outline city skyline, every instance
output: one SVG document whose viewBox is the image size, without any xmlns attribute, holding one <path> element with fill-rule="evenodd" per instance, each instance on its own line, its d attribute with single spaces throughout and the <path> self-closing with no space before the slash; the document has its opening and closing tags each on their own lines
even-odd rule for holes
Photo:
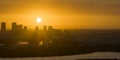
<svg viewBox="0 0 120 60">
<path fill-rule="evenodd" d="M 15 31 L 20 31 L 25 30 L 26 31 L 30 29 L 28 26 L 25 26 L 21 24 L 17 24 L 16 22 L 12 22 L 11 25 L 11 29 L 7 29 L 7 25 L 6 27 L 7 23 L 5 22 L 1 22 L 0 27 L 1 27 L 0 30 L 1 32 L 10 31 L 8 30 Z M 41 30 L 48 31 L 55 29 L 52 27 L 54 26 L 52 26 L 46 25 L 42 26 L 42 29 L 39 29 L 41 27 L 37 26 L 35 26 L 34 29 L 35 31 L 37 27 L 37 29 Z"/>
<path fill-rule="evenodd" d="M 7 25 L 9 29 L 11 28 L 10 25 L 12 22 L 16 22 L 24 25 L 29 27 L 33 29 L 36 26 L 52 25 L 53 26 L 56 28 L 65 29 L 98 29 L 120 29 L 120 10 L 119 5 L 120 7 L 120 1 L 118 0 L 0 0 L 0 22 L 4 22 L 8 23 Z M 42 19 L 42 23 L 39 24 L 35 22 L 37 17 L 41 17 Z"/>
<path fill-rule="evenodd" d="M 120 0 L 0 0 L 0 60 L 4 60 L 2 59 L 9 60 L 22 60 L 20 59 L 27 60 L 40 60 L 42 59 L 47 60 L 51 60 L 46 57 L 49 57 L 56 60 L 56 56 L 58 60 L 83 60 L 79 58 L 81 58 L 86 59 L 87 57 L 91 59 L 94 57 L 97 59 L 98 58 L 102 58 L 106 59 L 109 58 L 113 60 L 119 60 L 120 46 Z M 81 56 L 83 55 L 88 55 L 86 56 Z"/>
</svg>

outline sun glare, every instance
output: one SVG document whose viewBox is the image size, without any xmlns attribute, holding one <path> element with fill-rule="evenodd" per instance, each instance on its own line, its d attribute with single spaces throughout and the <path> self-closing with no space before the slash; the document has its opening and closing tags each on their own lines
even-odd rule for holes
<svg viewBox="0 0 120 60">
<path fill-rule="evenodd" d="M 38 17 L 37 16 L 36 21 L 37 23 L 41 23 L 42 22 L 42 18 Z"/>
</svg>

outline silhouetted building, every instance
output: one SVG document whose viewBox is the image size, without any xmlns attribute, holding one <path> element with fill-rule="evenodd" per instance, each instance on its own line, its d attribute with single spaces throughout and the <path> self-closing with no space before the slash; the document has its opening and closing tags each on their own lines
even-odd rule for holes
<svg viewBox="0 0 120 60">
<path fill-rule="evenodd" d="M 45 30 L 43 31 L 47 31 L 47 26 L 45 25 L 43 29 Z"/>
<path fill-rule="evenodd" d="M 22 25 L 17 25 L 16 29 L 17 27 L 17 30 L 20 30 L 18 31 L 22 30 Z"/>
<path fill-rule="evenodd" d="M 27 31 L 27 26 L 24 26 L 23 30 Z"/>
<path fill-rule="evenodd" d="M 1 24 L 1 31 L 6 31 L 6 24 L 7 23 L 3 22 Z"/>
<path fill-rule="evenodd" d="M 36 25 L 35 31 L 39 31 L 39 27 L 37 26 Z"/>
<path fill-rule="evenodd" d="M 52 26 L 48 26 L 48 31 L 52 31 L 53 29 L 53 27 Z"/>
<path fill-rule="evenodd" d="M 17 27 L 17 23 L 13 22 L 12 25 L 12 30 L 15 31 L 16 31 Z"/>
</svg>

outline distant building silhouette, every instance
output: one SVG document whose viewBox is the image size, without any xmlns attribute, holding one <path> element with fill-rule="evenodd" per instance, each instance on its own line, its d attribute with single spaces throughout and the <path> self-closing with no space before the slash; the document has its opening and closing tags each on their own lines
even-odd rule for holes
<svg viewBox="0 0 120 60">
<path fill-rule="evenodd" d="M 23 30 L 27 31 L 27 26 L 24 26 Z"/>
<path fill-rule="evenodd" d="M 48 31 L 52 31 L 53 29 L 53 27 L 52 26 L 48 26 Z"/>
<path fill-rule="evenodd" d="M 37 26 L 36 25 L 35 31 L 39 31 L 39 27 Z"/>
<path fill-rule="evenodd" d="M 17 27 L 17 23 L 13 22 L 12 25 L 12 31 L 16 31 Z"/>
<path fill-rule="evenodd" d="M 45 30 L 43 31 L 47 31 L 47 26 L 45 25 L 43 29 Z"/>
<path fill-rule="evenodd" d="M 1 24 L 1 29 L 2 33 L 4 31 L 6 31 L 6 24 L 7 23 L 3 22 Z"/>
<path fill-rule="evenodd" d="M 17 25 L 17 30 L 21 31 L 23 26 L 21 25 Z"/>
</svg>

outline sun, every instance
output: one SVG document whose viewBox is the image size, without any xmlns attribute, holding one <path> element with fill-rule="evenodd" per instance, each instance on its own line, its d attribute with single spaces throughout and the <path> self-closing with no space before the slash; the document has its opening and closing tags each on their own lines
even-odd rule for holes
<svg viewBox="0 0 120 60">
<path fill-rule="evenodd" d="M 41 17 L 37 17 L 36 20 L 37 23 L 41 23 L 42 22 L 42 18 Z"/>
</svg>

